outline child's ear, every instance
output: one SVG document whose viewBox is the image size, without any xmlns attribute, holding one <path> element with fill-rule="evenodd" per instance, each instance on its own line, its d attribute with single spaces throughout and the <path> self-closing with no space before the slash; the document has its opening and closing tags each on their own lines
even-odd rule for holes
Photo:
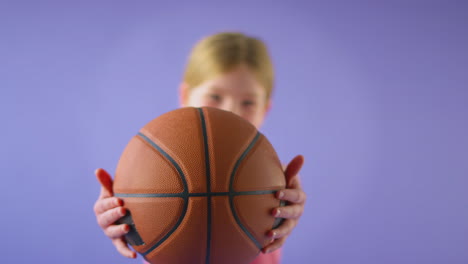
<svg viewBox="0 0 468 264">
<path fill-rule="evenodd" d="M 179 86 L 179 104 L 183 107 L 185 107 L 187 105 L 188 97 L 188 86 L 185 82 L 181 82 Z"/>
</svg>

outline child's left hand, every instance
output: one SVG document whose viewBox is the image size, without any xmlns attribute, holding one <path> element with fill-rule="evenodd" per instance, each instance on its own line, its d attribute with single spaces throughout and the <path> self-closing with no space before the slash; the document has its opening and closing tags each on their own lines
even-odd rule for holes
<svg viewBox="0 0 468 264">
<path fill-rule="evenodd" d="M 276 197 L 287 202 L 286 206 L 275 208 L 272 210 L 272 214 L 276 217 L 285 218 L 284 222 L 277 228 L 269 231 L 267 235 L 274 241 L 261 250 L 265 253 L 271 252 L 281 247 L 291 232 L 295 227 L 304 210 L 304 206 L 306 199 L 306 195 L 302 189 L 298 174 L 304 162 L 304 158 L 302 155 L 298 155 L 288 164 L 285 170 L 286 184 L 286 189 L 277 192 Z"/>
</svg>

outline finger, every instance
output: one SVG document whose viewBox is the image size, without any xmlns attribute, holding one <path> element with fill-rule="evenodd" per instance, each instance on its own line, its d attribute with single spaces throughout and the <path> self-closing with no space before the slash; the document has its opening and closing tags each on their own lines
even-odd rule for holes
<svg viewBox="0 0 468 264">
<path fill-rule="evenodd" d="M 297 224 L 297 220 L 289 219 L 285 221 L 277 228 L 272 230 L 270 230 L 267 234 L 267 236 L 270 238 L 276 239 L 284 237 L 289 235 Z"/>
<path fill-rule="evenodd" d="M 112 198 L 108 198 L 98 199 L 95 204 L 94 209 L 96 215 L 100 214 L 113 208 L 124 205 L 123 204 L 123 202 L 121 199 L 114 197 L 110 197 Z"/>
<path fill-rule="evenodd" d="M 277 218 L 294 219 L 299 219 L 302 215 L 304 209 L 303 205 L 297 204 L 293 204 L 295 205 L 290 205 L 273 209 L 271 214 Z"/>
<path fill-rule="evenodd" d="M 285 189 L 281 190 L 276 193 L 276 197 L 279 199 L 288 201 L 292 203 L 300 204 L 301 203 L 305 203 L 306 199 L 306 195 L 305 192 L 299 189 Z"/>
<path fill-rule="evenodd" d="M 301 155 L 299 155 L 294 158 L 291 161 L 288 165 L 285 170 L 285 174 L 287 186 L 289 186 L 294 183 L 292 181 L 292 180 L 298 173 L 302 167 L 304 163 L 304 157 Z"/>
<path fill-rule="evenodd" d="M 128 233 L 130 229 L 129 225 L 125 224 L 120 224 L 122 225 L 111 225 L 107 227 L 104 231 L 105 235 L 112 239 L 118 238 L 122 238 L 124 235 Z"/>
<path fill-rule="evenodd" d="M 100 167 L 99 169 L 95 170 L 95 174 L 97 178 L 101 185 L 101 187 L 100 198 L 104 198 L 113 196 L 112 179 L 109 173 Z"/>
<path fill-rule="evenodd" d="M 263 253 L 270 253 L 278 249 L 285 243 L 286 237 L 281 237 L 283 238 L 277 239 L 275 240 L 263 249 Z"/>
<path fill-rule="evenodd" d="M 289 182 L 287 186 L 287 188 L 292 189 L 302 189 L 302 184 L 301 186 L 300 178 L 299 174 L 297 174 L 289 178 Z"/>
<path fill-rule="evenodd" d="M 97 216 L 97 220 L 99 225 L 104 229 L 111 225 L 124 216 L 126 212 L 125 208 L 121 207 L 117 207 L 112 209 L 111 209 Z"/>
<path fill-rule="evenodd" d="M 112 239 L 113 243 L 119 253 L 124 256 L 128 258 L 136 258 L 136 252 L 132 251 L 128 246 L 124 239 Z"/>
</svg>

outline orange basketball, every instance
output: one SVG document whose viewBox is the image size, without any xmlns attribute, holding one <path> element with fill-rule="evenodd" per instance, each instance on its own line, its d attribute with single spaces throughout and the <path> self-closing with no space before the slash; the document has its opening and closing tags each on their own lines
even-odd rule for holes
<svg viewBox="0 0 468 264">
<path fill-rule="evenodd" d="M 282 166 L 275 151 L 267 139 L 251 124 L 233 113 L 213 108 L 181 108 L 161 115 L 144 126 L 137 135 L 130 140 L 121 157 L 116 170 L 114 186 L 114 196 L 124 199 L 124 204 L 129 213 L 119 222 L 130 224 L 131 230 L 126 237 L 129 244 L 150 263 L 166 264 L 238 264 L 251 262 L 269 242 L 266 232 L 278 225 L 280 220 L 271 216 L 271 210 L 281 205 L 281 201 L 274 197 L 275 192 L 285 188 L 285 179 Z"/>
</svg>

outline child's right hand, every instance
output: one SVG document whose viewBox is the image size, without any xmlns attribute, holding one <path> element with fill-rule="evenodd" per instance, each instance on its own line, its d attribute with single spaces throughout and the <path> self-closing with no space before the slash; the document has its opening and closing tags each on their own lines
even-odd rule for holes
<svg viewBox="0 0 468 264">
<path fill-rule="evenodd" d="M 126 242 L 124 235 L 129 231 L 130 227 L 126 224 L 115 224 L 115 222 L 125 215 L 126 211 L 123 205 L 123 201 L 117 197 L 113 197 L 113 184 L 111 176 L 103 169 L 98 169 L 94 172 L 101 185 L 101 192 L 94 206 L 94 211 L 99 225 L 103 230 L 105 235 L 109 237 L 119 253 L 124 256 L 130 258 L 136 258 L 136 253 L 129 248 Z"/>
</svg>

